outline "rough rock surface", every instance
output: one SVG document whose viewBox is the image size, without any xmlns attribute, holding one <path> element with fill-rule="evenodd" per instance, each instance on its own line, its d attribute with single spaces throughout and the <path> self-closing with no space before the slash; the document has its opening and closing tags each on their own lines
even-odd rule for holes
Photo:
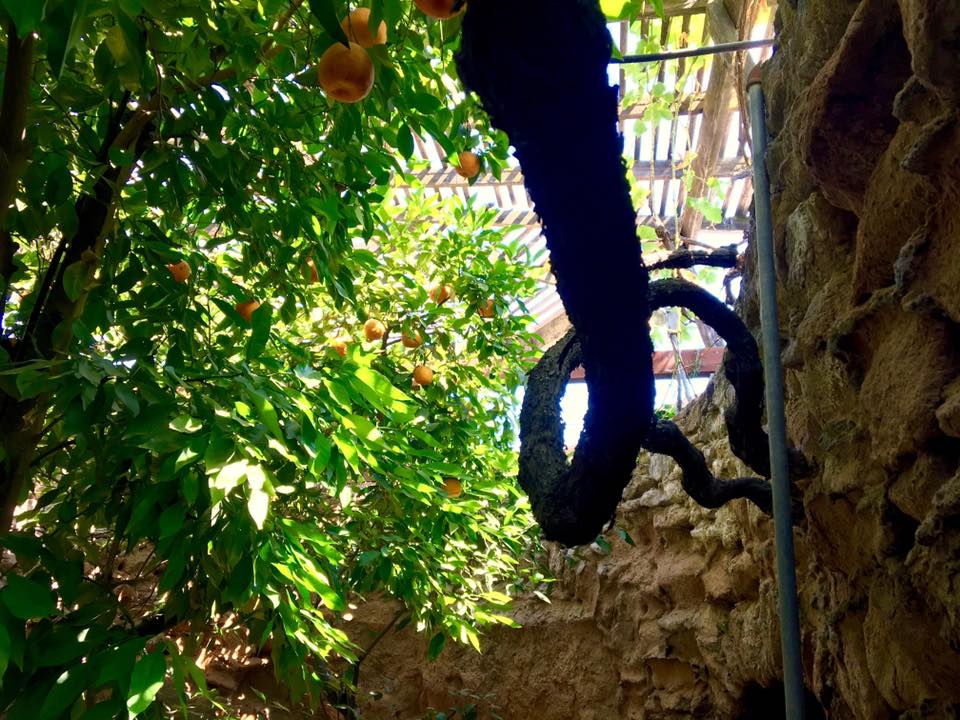
<svg viewBox="0 0 960 720">
<path fill-rule="evenodd" d="M 802 0 L 779 4 L 780 51 L 764 70 L 772 142 L 768 160 L 772 181 L 790 436 L 819 469 L 801 488 L 805 515 L 796 531 L 805 670 L 811 708 L 833 718 L 954 718 L 960 714 L 960 260 L 960 3 L 950 0 Z M 365 718 L 414 718 L 481 698 L 481 708 L 507 719 L 718 718 L 777 717 L 779 654 L 771 522 L 740 500 L 717 512 L 699 509 L 681 494 L 676 467 L 667 458 L 643 456 L 622 503 L 617 522 L 636 542 L 632 547 L 611 533 L 612 552 L 551 550 L 550 561 L 559 577 L 549 605 L 532 597 L 518 602 L 515 615 L 524 627 L 488 633 L 483 656 L 463 648 L 448 648 L 436 663 L 425 663 L 425 644 L 409 630 L 390 635 L 365 663 L 362 685 Z M 683 426 L 721 476 L 743 471 L 729 453 L 720 414 L 730 390 L 721 383 L 684 417 Z M 393 612 L 370 606 L 358 614 L 357 633 L 382 627 Z M 749 278 L 739 311 L 757 329 L 756 298 Z"/>
</svg>

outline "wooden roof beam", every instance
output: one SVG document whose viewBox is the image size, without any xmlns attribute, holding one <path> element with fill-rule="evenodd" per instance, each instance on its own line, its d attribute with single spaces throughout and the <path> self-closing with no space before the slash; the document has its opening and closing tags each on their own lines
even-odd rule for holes
<svg viewBox="0 0 960 720">
<path fill-rule="evenodd" d="M 415 177 L 424 187 L 432 189 L 468 187 L 468 182 L 456 174 L 455 170 L 451 168 L 437 171 L 429 170 L 416 173 Z M 682 178 L 683 169 L 674 170 L 673 164 L 668 161 L 655 161 L 651 172 L 651 163 L 642 161 L 634 164 L 632 171 L 636 179 L 645 181 L 652 179 L 656 181 Z M 523 178 L 520 168 L 513 168 L 502 173 L 499 179 L 487 172 L 477 177 L 474 186 L 523 186 Z M 735 177 L 748 170 L 748 165 L 741 158 L 729 158 L 718 162 L 712 177 L 722 178 Z M 400 187 L 407 188 L 412 186 L 403 183 Z"/>
</svg>

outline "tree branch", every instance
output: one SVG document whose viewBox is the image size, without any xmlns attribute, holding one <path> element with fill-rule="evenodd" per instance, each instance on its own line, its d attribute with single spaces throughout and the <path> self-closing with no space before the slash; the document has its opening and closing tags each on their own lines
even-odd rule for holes
<svg viewBox="0 0 960 720">
<path fill-rule="evenodd" d="M 747 498 L 769 516 L 772 512 L 772 493 L 770 483 L 758 478 L 744 477 L 718 481 L 710 471 L 704 456 L 685 436 L 673 422 L 660 420 L 643 445 L 650 451 L 669 456 L 677 462 L 682 472 L 681 484 L 683 488 L 696 503 L 707 508 L 718 508 L 736 498 Z"/>
<path fill-rule="evenodd" d="M 521 4 L 479 0 L 470 3 L 464 16 L 457 64 L 463 84 L 478 95 L 494 125 L 508 134 L 524 173 L 525 183 L 543 224 L 559 294 L 581 341 L 590 401 L 582 435 L 571 463 L 567 465 L 559 440 L 522 455 L 519 478 L 546 537 L 571 545 L 591 542 L 613 515 L 632 472 L 641 441 L 652 426 L 654 389 L 651 340 L 647 332 L 622 333 L 622 316 L 645 328 L 650 313 L 647 303 L 647 278 L 636 237 L 636 219 L 621 158 L 622 139 L 618 132 L 618 96 L 609 85 L 607 71 L 611 50 L 610 36 L 597 3 L 584 0 L 527 0 Z M 529 444 L 530 433 L 542 432 L 528 423 L 521 430 L 522 443 Z M 534 41 L 524 28 L 538 27 Z M 562 51 L 575 46 L 576 54 Z"/>
<path fill-rule="evenodd" d="M 738 255 L 737 246 L 733 244 L 707 252 L 701 251 L 692 251 L 688 248 L 684 247 L 672 253 L 666 258 L 649 266 L 649 271 L 668 269 L 687 269 L 699 265 L 727 268 L 731 268 L 737 265 Z"/>
<path fill-rule="evenodd" d="M 725 375 L 735 389 L 735 401 L 724 413 L 731 447 L 736 456 L 755 472 L 764 477 L 770 477 L 768 438 L 763 428 L 764 392 L 763 369 L 756 340 L 736 313 L 707 291 L 687 281 L 678 279 L 652 281 L 650 288 L 650 302 L 653 309 L 675 306 L 688 309 L 716 331 L 728 343 L 723 366 Z M 793 449 L 790 456 L 791 478 L 807 477 L 811 469 L 801 454 Z"/>
<path fill-rule="evenodd" d="M 6 220 L 16 195 L 16 189 L 27 159 L 26 145 L 23 138 L 25 128 L 33 61 L 34 39 L 33 33 L 22 39 L 18 37 L 14 23 L 9 20 L 6 27 L 7 43 L 7 54 L 0 114 L 0 325 L 4 316 L 8 293 L 9 282 L 15 268 L 14 257 L 17 248 L 5 226 Z"/>
</svg>

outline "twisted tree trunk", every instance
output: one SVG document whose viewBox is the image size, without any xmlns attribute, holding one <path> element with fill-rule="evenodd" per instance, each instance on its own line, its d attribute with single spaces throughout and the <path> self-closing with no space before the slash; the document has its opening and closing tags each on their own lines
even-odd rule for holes
<svg viewBox="0 0 960 720">
<path fill-rule="evenodd" d="M 464 19 L 458 65 L 464 85 L 478 94 L 495 125 L 507 133 L 520 161 L 528 190 L 543 223 L 559 293 L 580 339 L 590 396 L 584 431 L 570 465 L 559 442 L 540 442 L 532 430 L 522 431 L 524 445 L 531 450 L 521 457 L 520 482 L 531 497 L 534 510 L 547 537 L 569 544 L 589 543 L 612 516 L 633 470 L 641 442 L 652 428 L 654 389 L 648 321 L 647 274 L 643 265 L 623 162 L 616 90 L 608 85 L 607 67 L 611 54 L 611 40 L 596 0 L 529 0 L 515 4 L 494 0 L 471 0 Z"/>
<path fill-rule="evenodd" d="M 471 0 L 465 16 L 458 65 L 465 86 L 477 93 L 495 125 L 507 133 L 519 159 L 527 188 L 543 224 L 558 290 L 575 330 L 546 352 L 529 377 L 520 423 L 519 480 L 546 537 L 571 546 L 592 541 L 614 514 L 641 447 L 673 457 L 681 465 L 684 489 L 700 504 L 714 508 L 734 498 L 747 498 L 769 513 L 771 504 L 769 483 L 761 478 L 714 479 L 702 455 L 673 423 L 654 421 L 653 349 L 647 326 L 652 308 L 668 306 L 688 307 L 728 341 L 728 354 L 724 369 L 738 396 L 725 415 L 733 452 L 764 478 L 769 476 L 766 435 L 762 426 L 763 404 L 762 368 L 754 338 L 734 312 L 704 290 L 683 281 L 650 282 L 641 257 L 618 131 L 617 95 L 607 79 L 612 42 L 596 0 L 530 0 L 518 4 L 494 0 Z M 573 369 L 583 361 L 590 398 L 581 437 L 571 463 L 566 460 L 558 402 Z M 663 267 L 730 263 L 730 250 L 671 258 Z M 806 470 L 797 454 L 792 470 Z"/>
</svg>

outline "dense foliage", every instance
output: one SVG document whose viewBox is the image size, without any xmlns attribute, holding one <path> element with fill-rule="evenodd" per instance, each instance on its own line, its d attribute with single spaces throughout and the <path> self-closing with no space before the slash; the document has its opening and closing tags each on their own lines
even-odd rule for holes
<svg viewBox="0 0 960 720">
<path fill-rule="evenodd" d="M 359 654 L 341 627 L 348 604 L 381 592 L 402 600 L 408 619 L 431 633 L 434 654 L 448 636 L 477 646 L 481 626 L 501 621 L 508 590 L 533 572 L 518 564 L 531 539 L 527 503 L 515 487 L 514 398 L 524 370 L 537 353 L 521 301 L 534 291 L 526 250 L 492 227 L 487 209 L 412 193 L 401 208 L 392 202 L 393 185 L 412 182 L 414 134 L 430 135 L 451 156 L 473 149 L 494 174 L 506 159 L 506 147 L 471 101 L 452 90 L 449 69 L 458 20 L 430 21 L 407 0 L 373 0 L 370 25 L 387 22 L 388 44 L 368 49 L 377 73 L 372 93 L 360 104 L 335 103 L 316 85 L 315 61 L 343 35 L 338 22 L 349 10 L 342 0 L 35 0 L 1 0 L 5 36 L 4 105 L 0 131 L 8 188 L 0 182 L 0 336 L 0 489 L 4 506 L 4 586 L 0 593 L 0 711 L 6 718 L 101 718 L 160 714 L 155 698 L 166 677 L 184 703 L 206 685 L 174 627 L 201 636 L 227 615 L 267 657 L 295 700 L 328 698 L 334 672 Z M 416 364 L 433 370 L 432 384 L 411 382 Z M 428 293 L 437 284 L 452 286 L 453 298 Z"/>
</svg>

